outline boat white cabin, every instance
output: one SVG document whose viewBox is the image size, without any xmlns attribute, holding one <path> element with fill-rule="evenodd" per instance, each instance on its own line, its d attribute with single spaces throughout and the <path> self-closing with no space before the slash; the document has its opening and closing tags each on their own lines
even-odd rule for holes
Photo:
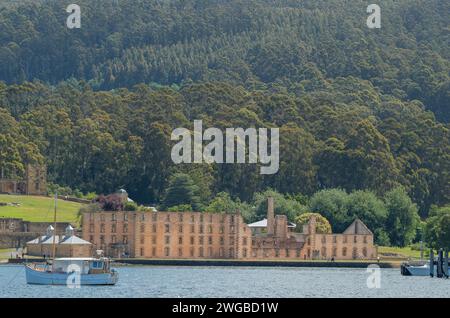
<svg viewBox="0 0 450 318">
<path fill-rule="evenodd" d="M 111 260 L 107 258 L 57 258 L 51 263 L 38 263 L 26 264 L 26 275 L 27 283 L 31 284 L 54 285 L 67 285 L 73 282 L 77 282 L 81 285 L 115 285 L 118 280 L 118 272 L 111 268 Z M 74 275 L 79 275 L 79 280 L 75 280 Z"/>
</svg>

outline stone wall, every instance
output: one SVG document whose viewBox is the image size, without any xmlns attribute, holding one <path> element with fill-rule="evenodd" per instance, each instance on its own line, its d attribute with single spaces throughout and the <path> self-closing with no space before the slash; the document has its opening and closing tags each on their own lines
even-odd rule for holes
<svg viewBox="0 0 450 318">
<path fill-rule="evenodd" d="M 25 172 L 25 178 L 9 178 L 5 176 L 0 176 L 0 193 L 18 194 L 37 195 L 47 195 L 47 169 L 45 165 L 35 165 L 27 164 Z"/>
<path fill-rule="evenodd" d="M 50 226 L 54 226 L 54 222 L 31 222 L 25 221 L 26 226 L 29 232 L 34 232 L 41 233 L 41 236 L 42 235 L 46 233 L 46 229 Z M 57 222 L 56 225 L 56 234 L 63 234 L 65 230 L 70 224 L 69 222 Z"/>
<path fill-rule="evenodd" d="M 244 253 L 249 256 L 251 245 L 251 231 L 243 221 L 241 215 L 236 215 L 212 213 L 186 212 L 181 213 L 175 212 L 101 212 L 97 213 L 86 213 L 83 217 L 83 239 L 92 242 L 97 249 L 105 250 L 106 255 L 114 257 L 121 257 L 124 252 L 131 257 L 160 258 L 241 258 Z"/>
<path fill-rule="evenodd" d="M 25 178 L 26 184 L 26 194 L 31 195 L 47 195 L 47 170 L 46 166 L 42 165 L 27 165 Z"/>
<path fill-rule="evenodd" d="M 93 202 L 90 200 L 84 199 L 73 197 L 58 195 L 58 199 L 64 200 L 67 201 L 79 203 L 84 204 L 88 204 Z"/>
<path fill-rule="evenodd" d="M 24 193 L 25 186 L 25 182 L 22 182 L 18 180 L 6 179 L 0 179 L 0 193 L 7 193 L 5 194 L 14 193 Z"/>
<path fill-rule="evenodd" d="M 34 239 L 41 234 L 37 233 L 27 233 L 21 232 L 23 233 L 0 233 L 0 249 L 15 248 L 21 247 L 25 247 L 26 243 L 27 242 Z"/>
<path fill-rule="evenodd" d="M 377 257 L 377 252 L 376 248 L 373 244 L 373 235 L 368 235 L 358 234 L 354 235 L 340 234 L 315 234 L 315 246 L 307 245 L 307 247 L 310 251 L 311 255 L 315 255 L 314 259 L 330 259 L 332 258 L 344 260 L 359 259 L 373 259 Z"/>
<path fill-rule="evenodd" d="M 10 233 L 14 232 L 17 233 L 22 232 L 26 232 L 41 233 L 41 235 L 45 234 L 46 230 L 50 225 L 54 227 L 54 222 L 36 222 L 24 221 L 23 219 L 13 218 L 0 218 L 0 234 L 5 233 Z M 67 222 L 56 222 L 56 234 L 64 233 L 65 229 L 71 223 Z"/>
<path fill-rule="evenodd" d="M 24 247 L 25 243 L 36 238 L 37 237 L 45 234 L 49 225 L 55 226 L 52 222 L 35 222 L 25 221 L 21 219 L 13 218 L 0 218 L 0 248 L 11 248 Z M 58 222 L 56 225 L 56 234 L 63 234 L 66 227 L 71 224 L 67 222 Z"/>
<path fill-rule="evenodd" d="M 9 232 L 7 233 L 18 232 L 28 232 L 25 222 L 21 219 L 15 218 L 0 218 L 0 233 L 4 233 Z"/>
</svg>

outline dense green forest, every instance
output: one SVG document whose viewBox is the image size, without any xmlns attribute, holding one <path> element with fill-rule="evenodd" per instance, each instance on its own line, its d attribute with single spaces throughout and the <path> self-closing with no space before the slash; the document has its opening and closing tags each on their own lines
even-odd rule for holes
<svg viewBox="0 0 450 318">
<path fill-rule="evenodd" d="M 450 83 L 449 75 L 450 41 L 449 17 L 450 5 L 449 1 L 423 0 L 378 1 L 382 11 L 382 28 L 375 30 L 366 28 L 366 9 L 369 2 L 360 0 L 192 0 L 160 1 L 138 0 L 128 1 L 108 0 L 104 1 L 84 0 L 76 1 L 82 7 L 82 29 L 70 30 L 64 26 L 67 15 L 63 1 L 43 1 L 21 1 L 26 4 L 0 10 L 0 79 L 13 84 L 37 79 L 54 84 L 72 77 L 89 81 L 96 90 L 131 86 L 143 82 L 154 82 L 165 85 L 178 84 L 188 81 L 227 81 L 250 88 L 264 84 L 281 85 L 291 92 L 297 93 L 328 88 L 325 80 L 352 76 L 369 81 L 383 94 L 392 95 L 402 100 L 419 100 L 442 121 L 448 122 L 450 118 L 448 106 Z"/>
<path fill-rule="evenodd" d="M 249 202 L 258 194 L 270 188 L 287 195 L 310 197 L 322 189 L 339 188 L 350 193 L 368 189 L 381 198 L 402 185 L 423 217 L 428 217 L 432 206 L 444 206 L 450 203 L 450 33 L 449 22 L 450 2 L 434 0 L 379 1 L 382 11 L 382 29 L 369 29 L 366 25 L 368 1 L 322 0 L 254 0 L 114 1 L 78 0 L 82 10 L 82 28 L 69 30 L 65 25 L 67 14 L 61 1 L 4 1 L 0 9 L 0 165 L 7 175 L 22 174 L 27 162 L 46 162 L 51 182 L 84 192 L 109 193 L 123 186 L 139 203 L 163 202 L 172 175 L 186 173 L 199 188 L 199 202 L 208 207 L 217 193 L 228 192 L 233 199 Z M 170 159 L 172 129 L 179 127 L 192 128 L 194 119 L 202 119 L 205 127 L 280 127 L 280 169 L 277 174 L 261 176 L 257 165 L 174 165 Z"/>
<path fill-rule="evenodd" d="M 425 216 L 431 204 L 444 205 L 449 202 L 449 146 L 449 127 L 436 121 L 432 113 L 423 111 L 419 102 L 403 102 L 391 96 L 380 95 L 370 83 L 353 78 L 341 78 L 331 82 L 329 91 L 304 94 L 300 97 L 283 91 L 249 90 L 224 83 L 190 84 L 177 89 L 169 88 L 153 88 L 142 84 L 130 90 L 124 88 L 109 92 L 96 92 L 84 83 L 66 82 L 52 88 L 39 82 L 0 87 L 2 110 L 0 130 L 2 147 L 1 158 L 2 166 L 17 171 L 23 171 L 23 162 L 38 161 L 47 162 L 50 180 L 87 192 L 108 193 L 123 185 L 138 201 L 161 201 L 169 176 L 178 170 L 186 172 L 212 192 L 202 192 L 206 200 L 212 193 L 227 191 L 243 200 L 249 200 L 255 192 L 270 187 L 284 193 L 300 193 L 309 195 L 322 188 L 340 187 L 349 191 L 357 189 L 370 189 L 381 195 L 399 184 L 404 185 Z M 274 175 L 260 175 L 258 165 L 199 165 L 175 166 L 170 159 L 171 145 L 170 134 L 175 127 L 192 127 L 192 120 L 202 118 L 206 126 L 225 127 L 280 126 L 280 171 Z M 355 86 L 360 89 L 350 92 Z"/>
</svg>

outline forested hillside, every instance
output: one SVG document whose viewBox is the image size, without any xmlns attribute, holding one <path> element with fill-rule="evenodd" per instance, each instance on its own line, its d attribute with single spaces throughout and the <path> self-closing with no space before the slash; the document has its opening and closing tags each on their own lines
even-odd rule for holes
<svg viewBox="0 0 450 318">
<path fill-rule="evenodd" d="M 188 173 L 202 189 L 202 199 L 205 203 L 218 192 L 227 191 L 235 198 L 250 200 L 255 193 L 270 187 L 284 193 L 310 195 L 321 189 L 338 187 L 348 191 L 367 189 L 381 195 L 402 184 L 425 217 L 432 204 L 442 206 L 450 203 L 450 77 L 449 22 L 450 2 L 434 0 L 379 1 L 382 11 L 382 29 L 367 29 L 367 1 L 323 0 L 290 1 L 256 0 L 111 1 L 79 0 L 82 11 L 82 28 L 70 30 L 65 26 L 67 14 L 61 1 L 17 1 L 0 9 L 0 102 L 0 164 L 4 171 L 22 173 L 25 162 L 41 161 L 47 163 L 50 181 L 86 192 L 107 193 L 123 186 L 140 202 L 161 202 L 170 176 L 179 171 Z M 205 165 L 175 166 L 170 159 L 171 146 L 170 133 L 175 127 L 192 127 L 193 119 L 203 119 L 205 127 L 280 127 L 280 172 L 272 176 L 261 176 L 256 165 Z"/>
<path fill-rule="evenodd" d="M 379 1 L 382 11 L 382 28 L 378 30 L 368 29 L 365 24 L 368 1 L 326 0 L 247 0 L 105 1 L 83 0 L 76 1 L 82 7 L 82 29 L 70 30 L 64 26 L 68 15 L 62 1 L 43 1 L 24 1 L 26 5 L 0 10 L 0 79 L 10 83 L 14 83 L 39 79 L 53 84 L 71 77 L 90 81 L 95 88 L 106 89 L 131 86 L 143 82 L 154 82 L 162 84 L 179 84 L 187 80 L 199 81 L 224 80 L 250 87 L 259 83 L 277 83 L 294 92 L 309 91 L 324 88 L 324 79 L 352 76 L 368 80 L 384 94 L 391 94 L 403 100 L 419 99 L 442 120 L 448 122 L 450 37 L 449 20 L 450 5 L 448 1 L 420 0 Z"/>
<path fill-rule="evenodd" d="M 95 92 L 86 85 L 75 83 L 63 83 L 53 88 L 38 83 L 15 86 L 0 86 L 2 112 L 0 129 L 2 148 L 2 166 L 21 169 L 21 162 L 33 160 L 46 160 L 52 181 L 86 191 L 108 192 L 124 185 L 137 199 L 155 201 L 161 199 L 168 178 L 175 170 L 188 172 L 214 192 L 225 190 L 244 199 L 249 199 L 255 191 L 270 187 L 285 193 L 311 194 L 321 188 L 340 187 L 347 189 L 370 189 L 382 194 L 397 184 L 405 185 L 413 198 L 425 211 L 432 203 L 442 205 L 449 202 L 449 146 L 450 135 L 448 127 L 435 121 L 433 115 L 422 110 L 419 102 L 402 102 L 392 97 L 380 95 L 370 83 L 353 78 L 342 78 L 329 83 L 330 89 L 326 92 L 304 94 L 300 97 L 282 91 L 250 90 L 224 83 L 195 84 L 183 86 L 178 90 L 166 88 L 153 89 L 141 84 L 132 90 L 120 89 L 114 92 Z M 280 171 L 272 176 L 261 176 L 257 165 L 202 165 L 185 167 L 173 165 L 170 156 L 171 147 L 170 134 L 175 127 L 192 127 L 192 120 L 202 118 L 206 127 L 280 126 Z"/>
</svg>

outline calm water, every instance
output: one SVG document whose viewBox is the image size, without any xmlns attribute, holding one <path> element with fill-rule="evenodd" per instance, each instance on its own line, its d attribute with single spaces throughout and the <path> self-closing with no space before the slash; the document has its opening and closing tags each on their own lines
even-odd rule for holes
<svg viewBox="0 0 450 318">
<path fill-rule="evenodd" d="M 116 286 L 108 287 L 91 287 L 83 286 L 79 289 L 70 289 L 64 286 L 35 286 L 26 284 L 23 266 L 0 266 L 0 297 L 137 297 L 192 297 L 196 298 L 207 297 L 253 297 L 257 298 L 272 297 L 418 297 L 450 297 L 450 280 L 425 277 L 401 277 L 399 269 L 381 269 L 381 289 L 368 289 L 366 282 L 370 274 L 364 269 L 306 268 L 205 267 L 154 267 L 150 266 L 134 267 L 117 267 L 120 274 L 120 280 Z"/>
</svg>

